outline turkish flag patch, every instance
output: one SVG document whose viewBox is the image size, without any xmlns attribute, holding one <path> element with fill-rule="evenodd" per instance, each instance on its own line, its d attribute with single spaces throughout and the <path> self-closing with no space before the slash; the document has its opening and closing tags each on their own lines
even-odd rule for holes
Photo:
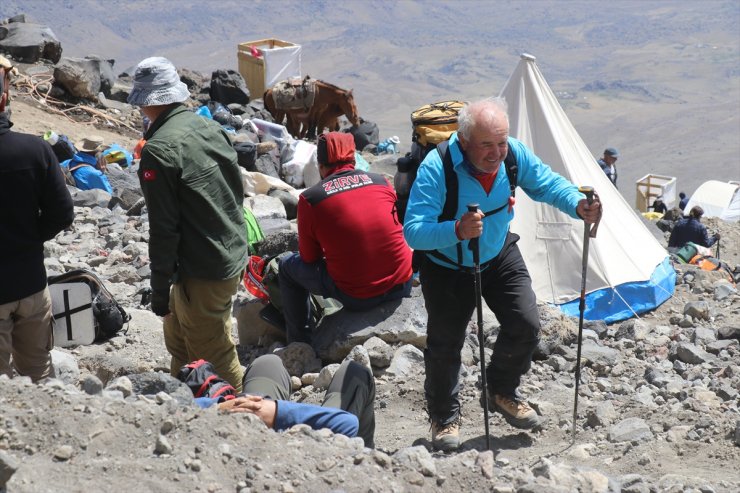
<svg viewBox="0 0 740 493">
<path fill-rule="evenodd" d="M 144 170 L 142 176 L 143 176 L 143 180 L 148 182 L 153 181 L 156 179 L 156 174 L 155 170 Z"/>
</svg>

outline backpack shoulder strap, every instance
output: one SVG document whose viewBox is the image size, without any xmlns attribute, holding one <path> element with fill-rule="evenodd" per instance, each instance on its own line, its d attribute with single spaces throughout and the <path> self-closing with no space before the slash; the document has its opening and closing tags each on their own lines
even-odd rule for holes
<svg viewBox="0 0 740 493">
<path fill-rule="evenodd" d="M 453 165 L 451 154 L 449 150 L 449 140 L 441 141 L 437 146 L 437 151 L 442 159 L 445 178 L 446 193 L 444 206 L 441 214 L 438 218 L 438 222 L 454 220 L 457 212 L 459 199 L 459 185 L 458 178 Z M 447 258 L 442 254 L 436 251 L 432 251 L 432 256 L 441 256 L 447 261 L 457 265 L 461 265 L 463 258 L 462 245 L 459 241 L 457 244 L 457 263 Z"/>
<path fill-rule="evenodd" d="M 437 145 L 437 151 L 442 159 L 445 178 L 446 193 L 446 197 L 442 212 L 438 219 L 438 223 L 454 219 L 458 206 L 458 193 L 459 189 L 457 176 L 454 170 L 451 154 L 449 151 L 449 142 L 446 140 Z"/>
<path fill-rule="evenodd" d="M 518 170 L 518 165 L 515 154 L 509 149 L 509 151 L 504 161 L 505 168 L 510 185 L 510 193 L 511 197 L 515 197 L 515 190 L 517 186 Z"/>
</svg>

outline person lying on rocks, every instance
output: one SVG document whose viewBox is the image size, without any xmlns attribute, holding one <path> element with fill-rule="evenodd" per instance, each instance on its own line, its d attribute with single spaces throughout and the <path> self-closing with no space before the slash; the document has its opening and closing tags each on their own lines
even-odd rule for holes
<svg viewBox="0 0 740 493">
<path fill-rule="evenodd" d="M 101 153 L 104 148 L 104 142 L 103 137 L 92 135 L 84 138 L 75 144 L 77 152 L 71 159 L 63 161 L 60 166 L 68 169 L 74 180 L 76 187 L 82 190 L 100 189 L 112 194 L 113 190 L 105 173 L 106 169 L 106 162 Z"/>
<path fill-rule="evenodd" d="M 411 261 L 412 253 L 405 241 L 396 209 L 396 194 L 391 184 L 382 175 L 355 169 L 355 147 L 353 135 L 345 133 L 331 132 L 319 136 L 317 144 L 317 160 L 322 181 L 304 191 L 299 198 L 297 212 L 299 252 L 280 258 L 279 281 L 288 342 L 311 342 L 313 323 L 309 307 L 309 293 L 339 300 L 346 309 L 356 311 L 369 310 L 383 302 L 407 297 L 410 293 L 412 272 Z"/>
<path fill-rule="evenodd" d="M 196 397 L 195 401 L 203 409 L 217 404 L 219 410 L 230 413 L 250 413 L 256 415 L 270 428 L 280 431 L 288 429 L 298 424 L 305 424 L 314 429 L 327 428 L 336 433 L 351 437 L 360 436 L 367 447 L 374 448 L 375 415 L 374 411 L 375 385 L 373 376 L 369 369 L 353 361 L 345 361 L 336 372 L 327 390 L 321 406 L 290 401 L 291 386 L 290 377 L 279 356 L 271 354 L 258 357 L 247 369 L 243 382 L 243 392 L 234 398 L 222 397 Z"/>
</svg>

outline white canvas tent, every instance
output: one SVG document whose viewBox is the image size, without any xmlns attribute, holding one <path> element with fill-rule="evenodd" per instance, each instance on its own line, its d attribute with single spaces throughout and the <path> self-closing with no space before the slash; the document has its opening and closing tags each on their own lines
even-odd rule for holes
<svg viewBox="0 0 740 493">
<path fill-rule="evenodd" d="M 597 238 L 591 239 L 586 287 L 587 297 L 585 319 L 601 319 L 611 322 L 625 319 L 654 308 L 670 297 L 674 291 L 675 274 L 666 251 L 653 236 L 605 175 L 563 111 L 536 64 L 533 56 L 524 54 L 500 95 L 509 103 L 510 134 L 530 147 L 546 163 L 575 184 L 593 186 L 599 195 L 604 211 Z M 516 216 L 511 230 L 522 236 L 519 245 L 528 267 L 538 299 L 558 305 L 566 314 L 577 315 L 581 281 L 583 242 L 583 221 L 578 221 L 548 205 L 533 201 L 520 191 L 516 197 Z"/>
<path fill-rule="evenodd" d="M 736 222 L 740 221 L 740 186 L 734 183 L 727 183 L 714 180 L 704 182 L 694 193 L 685 207 L 685 213 L 691 210 L 691 208 L 698 205 L 704 210 L 704 217 L 717 217 L 725 221 L 732 222 Z"/>
</svg>

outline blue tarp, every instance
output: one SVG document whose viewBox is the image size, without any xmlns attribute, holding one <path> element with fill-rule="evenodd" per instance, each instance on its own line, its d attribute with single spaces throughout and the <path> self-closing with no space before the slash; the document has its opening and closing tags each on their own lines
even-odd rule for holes
<svg viewBox="0 0 740 493">
<path fill-rule="evenodd" d="M 627 283 L 611 288 L 606 288 L 589 293 L 586 297 L 584 320 L 604 320 L 607 324 L 628 319 L 635 315 L 647 312 L 656 308 L 672 296 L 675 288 L 676 274 L 668 256 L 655 269 L 649 281 L 633 282 Z M 579 299 L 558 306 L 566 315 L 579 317 Z"/>
<path fill-rule="evenodd" d="M 72 172 L 76 187 L 81 190 L 100 189 L 112 194 L 113 190 L 105 174 L 96 168 L 97 162 L 96 157 L 79 152 L 72 159 L 64 161 L 59 165 L 63 167 L 73 168 L 79 164 L 85 164 Z"/>
</svg>

